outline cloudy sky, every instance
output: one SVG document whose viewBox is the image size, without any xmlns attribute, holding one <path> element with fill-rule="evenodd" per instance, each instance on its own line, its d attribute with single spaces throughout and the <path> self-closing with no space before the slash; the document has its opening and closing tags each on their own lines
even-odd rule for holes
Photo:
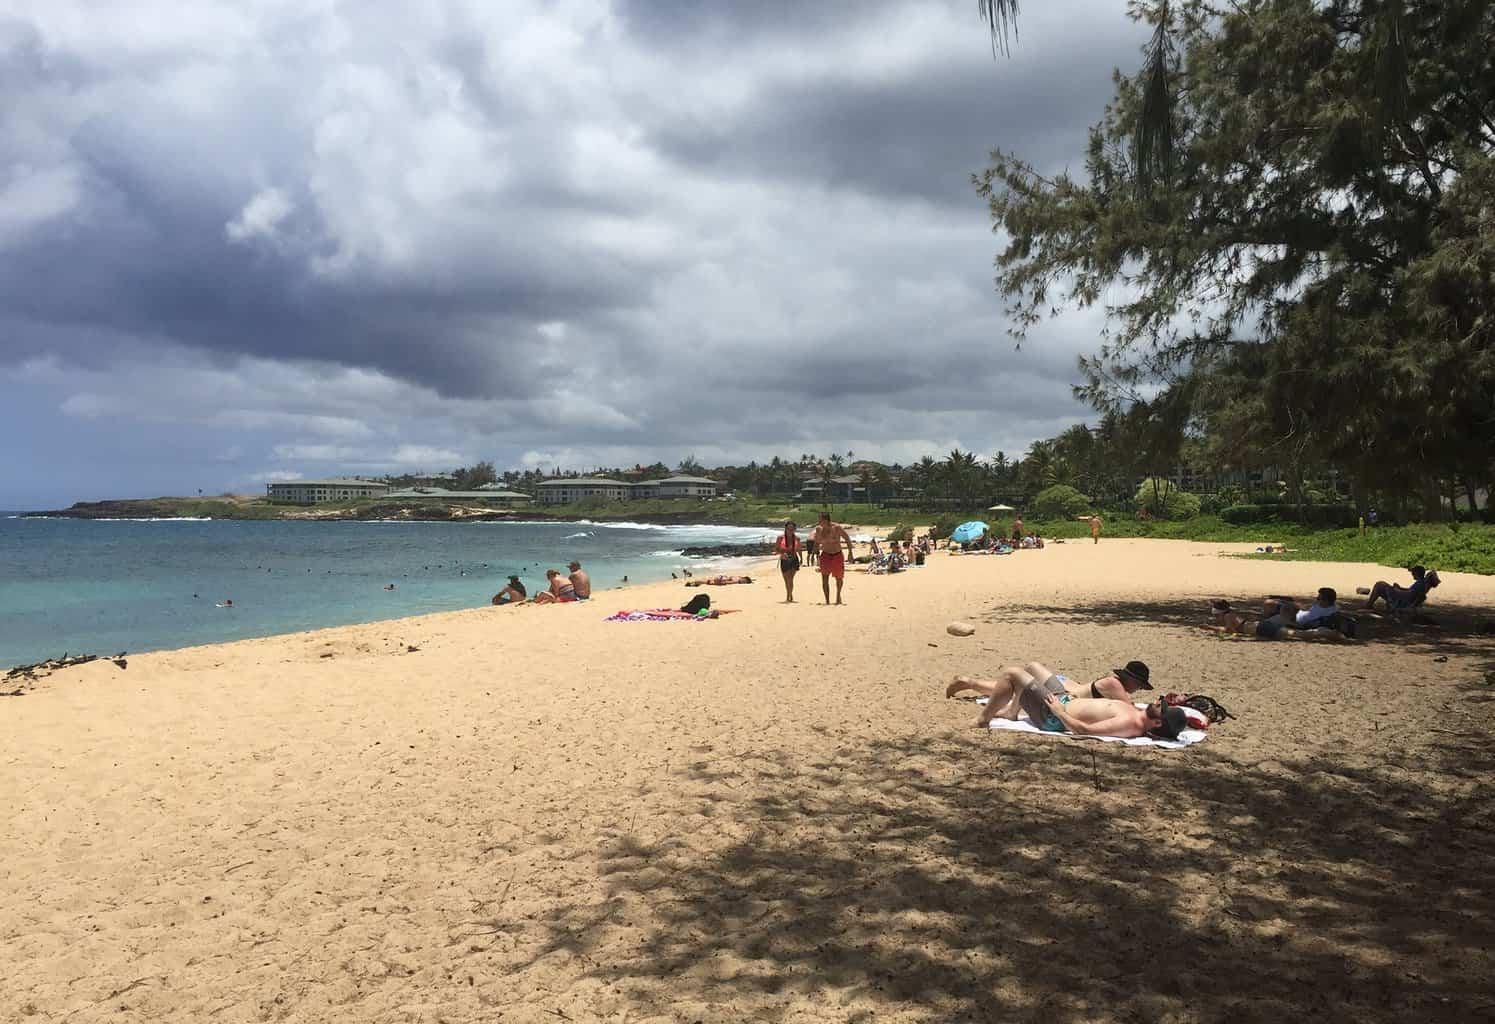
<svg viewBox="0 0 1495 1024">
<path fill-rule="evenodd" d="M 1012 58 L 995 57 L 972 0 L 723 3 L 658 0 L 451 2 L 8 0 L 0 16 L 0 206 L 0 508 L 32 508 L 90 498 L 261 489 L 266 479 L 445 468 L 487 457 L 502 467 L 579 468 L 696 456 L 706 464 L 833 450 L 899 462 L 952 447 L 1014 453 L 1086 415 L 1069 395 L 1076 354 L 1094 347 L 1097 317 L 1067 314 L 1014 352 L 990 275 L 998 241 L 968 179 L 998 145 L 1049 169 L 1080 166 L 1086 129 L 1109 96 L 1112 67 L 1134 68 L 1142 35 L 1117 0 L 1059 0 L 1024 5 Z"/>
</svg>

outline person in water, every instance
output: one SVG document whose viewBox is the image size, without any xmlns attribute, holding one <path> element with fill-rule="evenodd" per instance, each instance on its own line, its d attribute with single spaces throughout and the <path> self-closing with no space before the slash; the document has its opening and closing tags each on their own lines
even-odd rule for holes
<svg viewBox="0 0 1495 1024">
<path fill-rule="evenodd" d="M 508 584 L 493 597 L 492 605 L 518 604 L 525 602 L 527 598 L 527 592 L 518 575 L 512 575 L 508 577 Z"/>
</svg>

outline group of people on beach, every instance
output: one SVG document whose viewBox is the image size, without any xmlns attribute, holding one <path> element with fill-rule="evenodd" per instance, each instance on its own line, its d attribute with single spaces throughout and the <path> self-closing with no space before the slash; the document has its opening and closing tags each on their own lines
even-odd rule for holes
<svg viewBox="0 0 1495 1024">
<path fill-rule="evenodd" d="M 569 574 L 564 575 L 558 570 L 553 568 L 546 571 L 547 589 L 537 592 L 531 600 L 523 583 L 517 575 L 510 575 L 506 586 L 492 597 L 492 605 L 512 605 L 524 603 L 528 600 L 535 604 L 557 604 L 581 602 L 590 599 L 592 590 L 590 578 L 577 560 L 568 563 Z"/>
<path fill-rule="evenodd" d="M 786 592 L 786 603 L 794 603 L 794 580 L 806 557 L 812 558 L 820 573 L 825 604 L 831 604 L 830 581 L 835 580 L 835 605 L 843 605 L 842 594 L 846 564 L 854 559 L 854 547 L 850 536 L 842 525 L 832 522 L 829 512 L 822 511 L 810 537 L 802 544 L 798 535 L 796 522 L 786 521 L 782 534 L 774 544 Z"/>
<path fill-rule="evenodd" d="M 1218 632 L 1270 640 L 1291 639 L 1358 638 L 1359 623 L 1355 616 L 1340 607 L 1337 592 L 1333 587 L 1321 587 L 1311 603 L 1301 604 L 1293 597 L 1285 595 L 1269 595 L 1264 598 L 1261 612 L 1253 615 L 1236 611 L 1226 599 L 1214 599 L 1210 605 L 1210 622 L 1204 627 Z M 1371 587 L 1358 590 L 1368 596 L 1363 611 L 1373 612 L 1378 601 L 1383 603 L 1387 613 L 1396 616 L 1415 610 L 1425 602 L 1430 591 L 1442 583 L 1437 573 L 1417 564 L 1409 569 L 1414 581 L 1407 587 L 1386 581 L 1378 581 Z"/>
<path fill-rule="evenodd" d="M 795 576 L 807 564 L 818 569 L 822 583 L 823 603 L 841 605 L 847 563 L 856 561 L 853 540 L 844 527 L 832 521 L 829 512 L 822 511 L 809 536 L 802 542 L 799 537 L 797 524 L 791 520 L 786 522 L 774 545 L 785 587 L 785 603 L 794 603 Z M 898 572 L 911 565 L 922 565 L 930 550 L 929 537 L 918 541 L 890 541 L 887 551 L 882 550 L 875 539 L 871 543 L 868 570 L 875 573 Z M 830 584 L 835 579 L 835 599 L 832 603 Z"/>
<path fill-rule="evenodd" d="M 1086 685 L 1035 662 L 1002 668 L 991 680 L 959 675 L 945 689 L 947 699 L 973 692 L 987 701 L 974 723 L 979 728 L 989 728 L 998 718 L 1016 722 L 1021 714 L 1039 731 L 1091 736 L 1176 740 L 1184 730 L 1208 724 L 1197 710 L 1190 712 L 1182 702 L 1201 699 L 1172 693 L 1141 706 L 1133 701 L 1139 690 L 1154 690 L 1148 665 L 1135 659 Z M 1300 602 L 1287 595 L 1268 595 L 1261 614 L 1253 617 L 1238 613 L 1222 598 L 1211 602 L 1211 630 L 1265 639 L 1328 637 L 1356 638 L 1360 633 L 1356 618 L 1341 608 L 1335 588 L 1322 587 L 1311 602 Z M 1408 586 L 1381 580 L 1358 591 L 1367 597 L 1363 611 L 1373 611 L 1379 602 L 1394 617 L 1422 607 L 1430 591 L 1441 584 L 1437 573 L 1422 566 L 1411 566 L 1412 583 Z"/>
</svg>

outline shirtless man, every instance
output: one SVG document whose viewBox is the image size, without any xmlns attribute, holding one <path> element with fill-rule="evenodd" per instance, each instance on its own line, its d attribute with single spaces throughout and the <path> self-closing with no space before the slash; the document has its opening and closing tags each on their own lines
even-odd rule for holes
<svg viewBox="0 0 1495 1024">
<path fill-rule="evenodd" d="M 1053 672 L 1040 663 L 1032 662 L 1021 667 L 1011 666 L 1000 670 L 995 679 L 981 680 L 959 675 L 946 689 L 947 698 L 969 690 L 988 696 L 988 702 L 976 724 L 984 728 L 995 716 L 1015 720 L 1023 707 L 1020 698 L 1029 687 L 1036 687 L 1043 692 L 1072 698 L 1129 700 L 1138 689 L 1152 689 L 1149 667 L 1142 661 L 1134 660 L 1087 685 Z"/>
<path fill-rule="evenodd" d="M 1089 520 L 1089 530 L 1094 544 L 1098 544 L 1101 535 L 1102 525 L 1100 518 L 1096 515 L 1092 515 Z"/>
<path fill-rule="evenodd" d="M 580 563 L 576 561 L 571 561 L 568 566 L 570 570 L 569 578 L 572 584 L 575 597 L 578 601 L 589 599 L 591 593 L 590 580 L 588 574 L 582 570 Z"/>
<path fill-rule="evenodd" d="M 821 511 L 817 525 L 811 533 L 818 553 L 818 567 L 822 577 L 822 584 L 825 604 L 830 605 L 830 577 L 834 575 L 836 582 L 836 605 L 843 604 L 841 597 L 846 562 L 852 559 L 853 551 L 852 542 L 844 527 L 831 521 L 829 512 Z M 845 548 L 844 556 L 842 550 L 843 543 Z"/>
<path fill-rule="evenodd" d="M 1168 706 L 1162 698 L 1141 709 L 1128 700 L 1060 697 L 1034 687 L 1024 690 L 1021 700 L 1033 724 L 1043 731 L 1126 738 L 1147 736 L 1173 741 L 1190 723 L 1183 708 Z"/>
</svg>

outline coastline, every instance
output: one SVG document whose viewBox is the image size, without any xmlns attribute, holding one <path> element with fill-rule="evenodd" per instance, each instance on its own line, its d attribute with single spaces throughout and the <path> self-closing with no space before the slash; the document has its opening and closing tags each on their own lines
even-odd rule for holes
<svg viewBox="0 0 1495 1024">
<path fill-rule="evenodd" d="M 1063 972 L 1076 1018 L 1107 1019 L 1102 1007 L 1185 1017 L 1199 1008 L 1192 988 L 1137 991 L 1129 972 L 1096 972 L 1095 962 L 1125 962 L 1145 933 L 1149 956 L 1212 979 L 1211 999 L 1251 1017 L 1322 1005 L 1325 971 L 1362 978 L 1334 996 L 1343 1012 L 1363 1020 L 1478 1015 L 1495 981 L 1495 951 L 1468 936 L 1491 907 L 1467 868 L 1495 856 L 1495 822 L 1482 794 L 1495 742 L 1482 705 L 1470 703 L 1495 640 L 1454 629 L 1396 631 L 1356 645 L 1224 640 L 1197 629 L 1205 597 L 1354 588 L 1377 566 L 1220 558 L 1244 546 L 1122 540 L 979 558 L 934 557 L 926 567 L 891 576 L 847 575 L 845 608 L 821 607 L 816 573 L 802 571 L 791 607 L 770 561 L 754 585 L 702 589 L 735 614 L 695 623 L 604 623 L 621 607 L 678 606 L 696 591 L 668 581 L 602 592 L 588 604 L 467 610 L 141 655 L 59 671 L 0 707 L 0 784 L 19 798 L 0 831 L 10 884 L 0 896 L 0 922 L 12 963 L 0 1015 L 90 1019 L 252 1021 L 270 1011 L 300 1019 L 540 1020 L 773 1018 L 926 1020 L 979 1016 L 995 1002 L 1020 1009 L 1035 973 Z M 1033 659 L 1087 679 L 1135 657 L 1148 661 L 1158 688 L 1212 694 L 1236 716 L 1181 753 L 970 729 L 974 705 L 942 697 L 950 676 Z M 1432 612 L 1450 621 L 1495 605 L 1495 579 L 1450 573 Z M 968 639 L 944 632 L 957 617 L 978 627 Z"/>
</svg>

